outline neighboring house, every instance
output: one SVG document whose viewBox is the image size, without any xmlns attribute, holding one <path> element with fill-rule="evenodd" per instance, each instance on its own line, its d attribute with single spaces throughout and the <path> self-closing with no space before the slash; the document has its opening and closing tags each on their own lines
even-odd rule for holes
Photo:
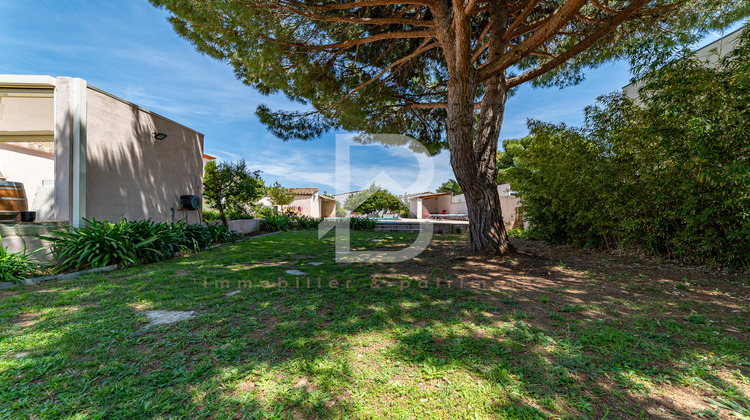
<svg viewBox="0 0 750 420">
<path fill-rule="evenodd" d="M 273 207 L 282 212 L 290 211 L 297 214 L 318 218 L 321 217 L 336 217 L 336 199 L 327 195 L 318 193 L 319 188 L 289 188 L 295 195 L 294 201 L 290 204 L 286 206 L 276 206 L 272 204 L 269 197 L 265 197 L 260 200 L 260 203 L 266 206 Z"/>
<path fill-rule="evenodd" d="M 343 206 L 349 196 L 350 196 L 361 192 L 365 190 L 355 190 L 357 191 L 343 192 L 345 193 L 332 194 L 331 197 L 333 197 L 339 204 Z"/>
<path fill-rule="evenodd" d="M 118 220 L 122 215 L 129 219 L 152 219 L 156 221 L 186 220 L 191 223 L 199 222 L 199 212 L 182 210 L 180 195 L 202 195 L 203 134 L 88 84 L 80 78 L 18 75 L 0 75 L 0 176 L 6 180 L 23 184 L 29 209 L 37 212 L 37 221 L 55 221 L 81 225 L 83 219 Z"/>
<path fill-rule="evenodd" d="M 745 27 L 745 26 L 695 51 L 694 58 L 699 61 L 705 62 L 707 67 L 712 68 L 716 67 L 720 59 L 726 56 L 736 48 L 741 34 Z M 638 100 L 639 96 L 639 91 L 642 86 L 642 82 L 638 81 L 625 86 L 622 90 L 624 95 L 631 99 Z"/>
<path fill-rule="evenodd" d="M 454 195 L 448 191 L 447 193 L 429 193 L 411 197 L 410 202 L 410 209 L 411 217 L 419 219 L 425 219 L 432 215 L 445 214 L 462 215 L 466 215 L 468 212 L 464 195 Z M 506 223 L 515 221 L 516 215 L 516 208 L 520 207 L 520 199 L 514 195 L 510 188 L 510 184 L 502 184 L 497 186 L 498 191 L 500 198 L 503 219 Z"/>
<path fill-rule="evenodd" d="M 208 162 L 216 160 L 216 157 L 203 153 L 202 156 L 203 165 L 205 168 L 205 166 Z"/>
</svg>

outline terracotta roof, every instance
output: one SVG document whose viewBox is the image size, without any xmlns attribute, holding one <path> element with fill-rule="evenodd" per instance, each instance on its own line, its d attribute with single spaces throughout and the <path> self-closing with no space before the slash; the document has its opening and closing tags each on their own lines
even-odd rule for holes
<svg viewBox="0 0 750 420">
<path fill-rule="evenodd" d="M 289 188 L 294 194 L 299 195 L 311 195 L 315 194 L 320 190 L 317 188 Z"/>
<path fill-rule="evenodd" d="M 216 158 L 216 157 L 206 154 L 202 154 L 203 159 L 210 160 L 215 160 Z"/>
<path fill-rule="evenodd" d="M 336 199 L 330 196 L 322 194 L 319 194 L 319 198 L 320 196 L 321 198 L 331 200 L 336 201 Z"/>
</svg>

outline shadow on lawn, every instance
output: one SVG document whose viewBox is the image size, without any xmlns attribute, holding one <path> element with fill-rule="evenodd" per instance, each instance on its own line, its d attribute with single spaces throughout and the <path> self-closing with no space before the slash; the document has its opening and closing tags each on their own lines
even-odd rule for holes
<svg viewBox="0 0 750 420">
<path fill-rule="evenodd" d="M 582 260 L 575 252 L 539 257 L 555 250 L 520 243 L 521 253 L 491 261 L 463 257 L 458 237 L 437 237 L 428 252 L 408 263 L 340 265 L 333 263 L 332 238 L 317 243 L 315 232 L 295 232 L 248 241 L 171 261 L 119 271 L 106 277 L 94 277 L 0 294 L 1 322 L 0 399 L 11 402 L 0 414 L 58 416 L 85 413 L 89 415 L 256 417 L 415 417 L 466 417 L 476 412 L 488 417 L 539 418 L 549 415 L 669 418 L 694 415 L 693 410 L 711 408 L 704 398 L 734 392 L 734 401 L 746 401 L 746 392 L 732 384 L 725 372 L 735 369 L 747 378 L 748 344 L 744 336 L 721 331 L 726 323 L 749 322 L 745 303 L 736 295 L 708 292 L 717 285 L 701 271 L 703 285 L 680 291 L 693 303 L 681 306 L 672 293 L 686 272 L 676 268 L 668 272 L 638 261 L 638 275 L 629 271 L 634 264 L 595 254 Z M 175 325 L 147 328 L 143 309 L 195 310 L 197 318 Z M 355 246 L 372 248 L 372 239 L 383 235 L 360 233 L 352 240 Z M 392 234 L 377 247 L 395 247 L 410 237 Z M 243 281 L 253 284 L 230 298 L 225 295 Z M 303 278 L 283 274 L 290 267 L 308 272 Z M 470 288 L 485 281 L 487 288 Z"/>
</svg>

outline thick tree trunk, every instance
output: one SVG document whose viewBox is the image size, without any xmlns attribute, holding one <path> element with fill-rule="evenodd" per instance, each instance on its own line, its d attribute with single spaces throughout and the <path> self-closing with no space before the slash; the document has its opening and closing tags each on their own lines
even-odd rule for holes
<svg viewBox="0 0 750 420">
<path fill-rule="evenodd" d="M 497 186 L 496 154 L 507 94 L 505 75 L 501 74 L 485 82 L 480 114 L 475 128 L 474 102 L 477 89 L 476 72 L 472 64 L 466 25 L 457 17 L 454 48 L 446 56 L 450 68 L 447 93 L 447 139 L 449 143 L 451 164 L 457 180 L 465 195 L 469 217 L 470 246 L 473 252 L 492 254 L 503 254 L 512 250 L 504 224 Z M 498 8 L 493 14 L 493 27 L 490 31 L 490 38 L 499 39 L 507 19 L 504 9 Z M 503 53 L 505 45 L 492 45 L 488 51 L 490 58 Z"/>
</svg>

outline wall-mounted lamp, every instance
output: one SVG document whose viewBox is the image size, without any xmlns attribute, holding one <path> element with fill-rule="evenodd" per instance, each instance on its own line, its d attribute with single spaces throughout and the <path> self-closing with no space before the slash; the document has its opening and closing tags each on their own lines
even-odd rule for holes
<svg viewBox="0 0 750 420">
<path fill-rule="evenodd" d="M 167 136 L 167 134 L 155 132 L 153 134 L 155 139 L 158 140 L 162 140 L 166 138 Z"/>
</svg>

